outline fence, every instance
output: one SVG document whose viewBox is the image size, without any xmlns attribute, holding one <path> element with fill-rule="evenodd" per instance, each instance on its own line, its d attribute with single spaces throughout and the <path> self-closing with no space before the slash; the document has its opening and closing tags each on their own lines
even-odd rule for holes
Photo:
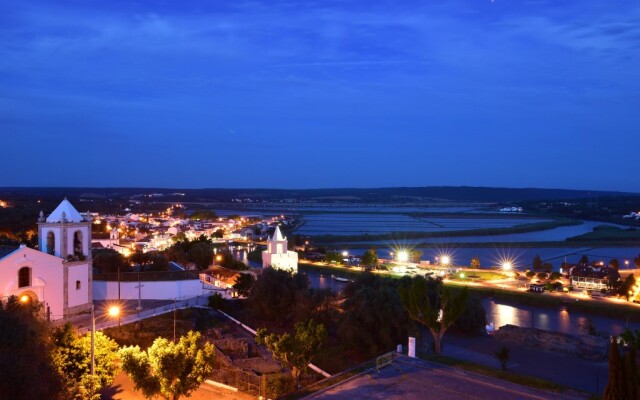
<svg viewBox="0 0 640 400">
<path fill-rule="evenodd" d="M 208 296 L 197 296 L 181 299 L 177 299 L 172 303 L 150 309 L 144 309 L 137 312 L 122 316 L 117 319 L 112 319 L 96 322 L 95 326 L 96 330 L 101 330 L 119 325 L 131 323 L 156 316 L 183 309 L 195 307 L 204 307 L 208 305 Z M 78 333 L 83 334 L 89 332 L 91 328 L 88 326 L 78 328 Z"/>
</svg>

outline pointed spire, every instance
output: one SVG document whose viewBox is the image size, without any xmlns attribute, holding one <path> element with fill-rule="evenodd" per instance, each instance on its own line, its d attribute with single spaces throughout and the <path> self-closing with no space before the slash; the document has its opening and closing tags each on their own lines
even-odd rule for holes
<svg viewBox="0 0 640 400">
<path fill-rule="evenodd" d="M 282 234 L 278 225 L 277 225 L 272 238 L 272 241 L 284 241 L 285 239 Z"/>
</svg>

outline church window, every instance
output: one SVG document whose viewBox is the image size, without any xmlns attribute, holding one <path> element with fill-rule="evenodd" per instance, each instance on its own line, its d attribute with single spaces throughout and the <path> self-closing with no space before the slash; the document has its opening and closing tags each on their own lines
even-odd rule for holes
<svg viewBox="0 0 640 400">
<path fill-rule="evenodd" d="M 31 286 L 31 268 L 27 267 L 24 267 L 19 270 L 18 275 L 18 284 L 19 288 Z"/>
<path fill-rule="evenodd" d="M 47 233 L 47 237 L 46 248 L 48 254 L 53 255 L 55 254 L 55 234 L 50 231 Z"/>
<path fill-rule="evenodd" d="M 81 288 L 81 282 L 82 281 L 78 280 L 76 282 L 76 290 L 80 290 Z"/>
<path fill-rule="evenodd" d="M 79 255 L 83 255 L 82 242 L 82 232 L 77 230 L 74 234 L 73 241 L 74 255 L 78 256 Z"/>
</svg>

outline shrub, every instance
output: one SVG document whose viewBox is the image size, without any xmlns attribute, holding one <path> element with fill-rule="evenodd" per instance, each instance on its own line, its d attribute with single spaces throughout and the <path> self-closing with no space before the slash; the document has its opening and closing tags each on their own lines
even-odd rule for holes
<svg viewBox="0 0 640 400">
<path fill-rule="evenodd" d="M 543 272 L 541 272 L 537 274 L 537 277 L 540 279 L 547 279 L 547 273 Z"/>
</svg>

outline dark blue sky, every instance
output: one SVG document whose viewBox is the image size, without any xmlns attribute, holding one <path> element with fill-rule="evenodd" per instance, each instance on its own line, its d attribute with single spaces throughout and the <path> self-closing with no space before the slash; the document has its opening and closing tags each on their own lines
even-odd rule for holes
<svg viewBox="0 0 640 400">
<path fill-rule="evenodd" d="M 566 188 L 640 191 L 640 1 L 565 1 L 561 0 L 329 1 L 105 1 L 20 1 L 0 2 L 0 186 L 279 187 L 283 188 L 457 185 Z"/>
</svg>

